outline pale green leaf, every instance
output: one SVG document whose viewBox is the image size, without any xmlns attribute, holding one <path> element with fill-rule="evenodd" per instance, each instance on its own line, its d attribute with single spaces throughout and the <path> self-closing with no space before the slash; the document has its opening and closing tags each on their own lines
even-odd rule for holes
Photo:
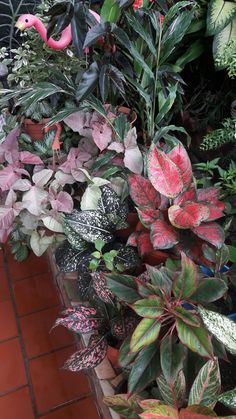
<svg viewBox="0 0 236 419">
<path fill-rule="evenodd" d="M 233 17 L 236 13 L 236 3 L 230 1 L 218 0 L 211 0 L 208 7 L 207 20 L 207 35 L 213 35 L 218 33 L 224 29 L 232 19 Z"/>
</svg>

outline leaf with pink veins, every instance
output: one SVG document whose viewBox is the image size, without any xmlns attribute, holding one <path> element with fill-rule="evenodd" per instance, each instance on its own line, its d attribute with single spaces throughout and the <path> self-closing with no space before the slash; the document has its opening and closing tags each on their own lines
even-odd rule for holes
<svg viewBox="0 0 236 419">
<path fill-rule="evenodd" d="M 124 140 L 125 153 L 124 158 L 124 165 L 131 171 L 136 174 L 141 174 L 143 170 L 143 160 L 142 155 L 137 144 L 137 137 L 136 128 L 134 127 L 128 132 Z"/>
<path fill-rule="evenodd" d="M 112 137 L 113 133 L 111 128 L 108 124 L 104 123 L 104 124 L 95 123 L 93 126 L 92 134 L 94 142 L 96 144 L 100 151 L 102 151 L 107 148 L 111 141 L 112 141 Z"/>
</svg>

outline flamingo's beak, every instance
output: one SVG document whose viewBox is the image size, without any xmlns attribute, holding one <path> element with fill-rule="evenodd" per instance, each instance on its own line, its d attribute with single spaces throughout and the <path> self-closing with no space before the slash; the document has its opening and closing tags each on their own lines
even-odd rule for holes
<svg viewBox="0 0 236 419">
<path fill-rule="evenodd" d="M 24 31 L 25 29 L 25 27 L 24 22 L 18 21 L 17 21 L 15 25 L 15 27 L 21 31 Z"/>
</svg>

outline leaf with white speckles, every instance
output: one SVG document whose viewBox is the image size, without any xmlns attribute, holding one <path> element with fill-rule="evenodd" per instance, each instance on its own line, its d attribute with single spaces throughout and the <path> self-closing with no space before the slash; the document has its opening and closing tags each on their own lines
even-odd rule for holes
<svg viewBox="0 0 236 419">
<path fill-rule="evenodd" d="M 210 332 L 214 336 L 222 343 L 223 343 L 228 351 L 236 356 L 236 323 L 225 316 L 221 314 L 199 307 L 198 309 L 201 316 L 202 320 L 206 327 Z"/>
</svg>

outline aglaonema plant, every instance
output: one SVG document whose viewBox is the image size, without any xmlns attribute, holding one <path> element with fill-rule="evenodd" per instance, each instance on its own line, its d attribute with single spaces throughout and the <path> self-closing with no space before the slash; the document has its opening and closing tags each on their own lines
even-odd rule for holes
<svg viewBox="0 0 236 419">
<path fill-rule="evenodd" d="M 182 250 L 188 254 L 198 263 L 202 260 L 202 245 L 206 242 L 217 248 L 222 246 L 225 238 L 223 228 L 214 221 L 223 217 L 225 205 L 218 199 L 219 191 L 216 187 L 197 189 L 195 185 L 190 159 L 183 145 L 176 141 L 174 146 L 169 152 L 165 153 L 162 148 L 152 145 L 147 158 L 147 178 L 140 175 L 129 175 L 130 194 L 136 206 L 141 223 L 138 227 L 136 232 L 131 235 L 128 241 L 130 245 L 137 246 L 142 256 L 149 253 L 155 249 L 162 250 L 171 249 L 176 253 Z"/>
<path fill-rule="evenodd" d="M 185 361 L 192 352 L 204 358 L 213 359 L 215 355 L 225 358 L 226 356 L 224 345 L 213 342 L 211 335 L 205 327 L 198 310 L 199 306 L 203 307 L 223 297 L 227 292 L 227 284 L 220 278 L 207 278 L 202 275 L 193 261 L 181 252 L 181 270 L 177 270 L 169 260 L 166 265 L 159 268 L 147 266 L 147 271 L 136 278 L 128 275 L 118 274 L 107 274 L 107 285 L 116 297 L 135 312 L 141 319 L 133 333 L 124 342 L 120 351 L 120 366 L 129 368 L 128 391 L 130 393 L 141 391 L 162 373 L 169 387 L 174 391 L 174 386 Z"/>
</svg>

